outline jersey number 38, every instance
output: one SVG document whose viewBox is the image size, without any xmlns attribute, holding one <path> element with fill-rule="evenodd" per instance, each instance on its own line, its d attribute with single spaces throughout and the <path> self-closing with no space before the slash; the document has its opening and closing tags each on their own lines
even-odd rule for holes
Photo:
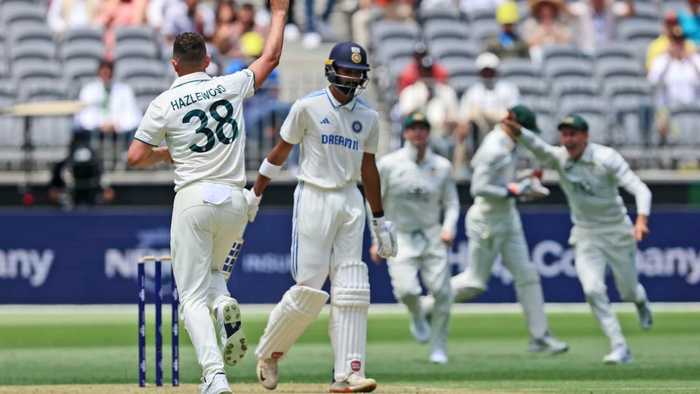
<svg viewBox="0 0 700 394">
<path fill-rule="evenodd" d="M 190 123 L 193 118 L 198 118 L 200 122 L 200 126 L 196 130 L 196 134 L 205 134 L 207 143 L 202 146 L 194 143 L 188 147 L 191 151 L 200 153 L 207 152 L 214 148 L 217 140 L 226 145 L 231 143 L 238 137 L 238 126 L 236 121 L 233 117 L 234 112 L 232 104 L 226 100 L 220 100 L 213 103 L 209 109 L 209 115 L 217 121 L 215 132 L 208 128 L 208 118 L 207 113 L 202 110 L 198 109 L 191 110 L 183 117 L 182 122 L 186 124 Z M 232 134 L 228 137 L 224 132 L 226 124 L 231 124 Z M 225 113 L 223 116 L 218 112 L 219 107 L 224 107 Z"/>
</svg>

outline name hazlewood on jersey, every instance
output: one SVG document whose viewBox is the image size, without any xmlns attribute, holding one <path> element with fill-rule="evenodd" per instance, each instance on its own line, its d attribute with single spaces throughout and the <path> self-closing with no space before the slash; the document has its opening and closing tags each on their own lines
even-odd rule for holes
<svg viewBox="0 0 700 394">
<path fill-rule="evenodd" d="M 214 88 L 210 88 L 206 90 L 199 92 L 191 93 L 171 101 L 170 103 L 173 110 L 178 110 L 203 100 L 207 100 L 227 91 L 222 85 L 218 85 Z"/>
</svg>

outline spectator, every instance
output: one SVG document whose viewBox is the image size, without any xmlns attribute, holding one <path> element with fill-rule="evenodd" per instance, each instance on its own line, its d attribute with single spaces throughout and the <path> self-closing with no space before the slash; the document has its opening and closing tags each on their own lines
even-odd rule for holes
<svg viewBox="0 0 700 394">
<path fill-rule="evenodd" d="M 671 33 L 675 28 L 680 27 L 678 19 L 677 13 L 673 11 L 666 12 L 664 19 L 664 28 L 662 34 L 650 44 L 647 51 L 646 64 L 647 71 L 651 68 L 653 61 L 660 55 L 669 51 Z M 686 40 L 684 44 L 686 53 L 690 53 L 695 52 L 695 46 L 692 41 Z"/>
<path fill-rule="evenodd" d="M 472 135 L 472 150 L 475 151 L 486 133 L 493 129 L 508 113 L 508 109 L 514 106 L 519 101 L 519 92 L 518 87 L 509 82 L 498 78 L 498 68 L 501 62 L 495 54 L 486 52 L 478 56 L 475 62 L 481 80 L 468 89 L 461 99 L 459 113 L 463 117 L 457 130 L 457 136 L 458 148 L 455 152 L 454 163 L 456 169 L 461 169 L 465 164 L 467 150 L 466 145 L 466 137 Z"/>
<path fill-rule="evenodd" d="M 50 28 L 56 35 L 61 36 L 66 30 L 89 26 L 95 23 L 99 9 L 100 0 L 53 0 L 50 4 L 47 14 L 47 21 Z"/>
<path fill-rule="evenodd" d="M 314 10 L 315 10 L 315 0 L 305 0 L 305 8 L 306 28 L 302 44 L 307 48 L 315 48 L 319 46 L 322 40 L 331 41 L 335 41 L 335 35 L 329 24 L 330 17 L 335 6 L 336 0 L 326 0 L 325 7 L 320 20 L 317 20 Z"/>
<path fill-rule="evenodd" d="M 147 0 L 107 0 L 102 2 L 102 7 L 96 19 L 97 23 L 103 27 L 105 31 L 104 36 L 106 57 L 110 59 L 115 45 L 115 30 L 121 27 L 144 25 L 146 18 Z"/>
<path fill-rule="evenodd" d="M 572 37 L 571 32 L 565 21 L 565 15 L 566 11 L 565 6 L 562 0 L 529 0 L 531 17 L 526 20 L 523 29 L 523 36 L 530 49 L 530 55 L 533 61 L 540 63 L 542 56 L 542 50 L 544 46 L 555 44 L 567 44 L 571 43 Z"/>
<path fill-rule="evenodd" d="M 75 135 L 90 135 L 99 139 L 100 152 L 104 153 L 105 139 L 112 139 L 112 152 L 111 163 L 113 168 L 124 163 L 121 159 L 122 153 L 126 152 L 131 133 L 135 130 L 139 123 L 142 115 L 137 104 L 133 91 L 128 85 L 113 80 L 113 62 L 104 59 L 98 66 L 98 79 L 82 87 L 79 96 L 79 100 L 86 104 L 85 108 L 77 114 L 75 120 L 76 128 Z"/>
<path fill-rule="evenodd" d="M 420 42 L 414 46 L 413 61 L 406 66 L 401 72 L 399 76 L 399 93 L 405 88 L 415 83 L 420 77 L 420 66 L 425 58 L 428 56 L 427 48 L 425 44 Z M 446 69 L 438 63 L 433 61 L 433 64 L 431 70 L 433 79 L 441 83 L 447 83 L 448 77 L 448 73 Z"/>
<path fill-rule="evenodd" d="M 491 11 L 495 12 L 500 5 L 505 2 L 502 0 L 460 0 L 459 5 L 462 12 L 469 14 L 476 12 Z"/>
<path fill-rule="evenodd" d="M 700 0 L 688 0 L 688 9 L 680 13 L 679 18 L 680 24 L 686 37 L 691 40 L 697 45 L 700 44 Z"/>
<path fill-rule="evenodd" d="M 255 6 L 251 3 L 244 3 L 239 10 L 237 19 L 234 25 L 233 33 L 235 37 L 240 37 L 249 32 L 256 32 L 263 36 L 267 34 L 265 27 L 256 23 L 256 11 Z"/>
<path fill-rule="evenodd" d="M 233 34 L 235 30 L 235 24 L 237 17 L 236 5 L 234 0 L 219 0 L 216 5 L 215 16 L 216 23 L 215 30 L 212 40 L 213 45 L 217 48 L 218 52 L 223 55 L 233 57 L 238 55 L 234 52 L 237 46 L 236 43 L 237 36 Z"/>
<path fill-rule="evenodd" d="M 457 93 L 448 85 L 438 81 L 434 78 L 432 58 L 425 56 L 419 68 L 419 79 L 413 84 L 405 88 L 399 96 L 399 116 L 404 117 L 418 111 L 425 113 L 432 127 L 431 142 L 437 152 L 444 156 L 449 157 L 453 148 L 452 134 L 456 125 L 458 104 Z"/>
<path fill-rule="evenodd" d="M 599 47 L 616 39 L 618 22 L 623 18 L 630 16 L 634 14 L 634 6 L 631 0 L 620 1 L 606 0 L 581 0 L 570 4 L 569 9 L 570 13 L 575 17 L 576 33 L 576 39 L 578 47 L 583 51 L 589 53 L 593 53 Z"/>
<path fill-rule="evenodd" d="M 196 32 L 201 34 L 207 39 L 211 39 L 215 31 L 215 19 L 214 14 L 210 8 L 204 5 L 200 4 L 199 0 L 183 0 L 174 4 L 167 8 L 164 18 L 162 31 L 169 43 L 172 42 L 177 35 L 185 32 Z"/>
<path fill-rule="evenodd" d="M 517 3 L 509 0 L 501 4 L 496 11 L 496 19 L 501 27 L 501 32 L 494 36 L 487 38 L 486 48 L 488 52 L 493 53 L 501 59 L 512 58 L 529 58 L 529 50 L 527 45 L 521 38 L 516 30 L 519 19 L 519 15 Z"/>
<path fill-rule="evenodd" d="M 700 87 L 700 55 L 694 52 L 689 52 L 685 43 L 686 41 L 680 26 L 675 26 L 671 31 L 671 36 L 668 51 L 656 57 L 652 63 L 648 78 L 656 90 L 656 104 L 658 112 L 656 118 L 658 129 L 663 141 L 669 132 L 669 110 L 680 105 L 695 103 L 700 99 L 698 94 Z"/>
<path fill-rule="evenodd" d="M 247 141 L 261 144 L 264 139 L 272 140 L 289 112 L 291 105 L 279 100 L 279 92 L 280 78 L 278 69 L 274 69 L 262 86 L 256 90 L 254 96 L 244 101 L 243 105 L 245 116 Z M 243 58 L 234 60 L 226 67 L 225 74 L 230 74 L 244 69 L 261 55 L 264 47 L 264 38 L 258 32 L 249 32 L 240 37 L 240 47 Z"/>
</svg>

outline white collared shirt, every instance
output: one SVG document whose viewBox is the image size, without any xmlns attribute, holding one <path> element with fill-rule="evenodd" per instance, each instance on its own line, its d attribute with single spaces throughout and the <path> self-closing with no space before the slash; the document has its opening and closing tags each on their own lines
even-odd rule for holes
<svg viewBox="0 0 700 394">
<path fill-rule="evenodd" d="M 162 93 L 150 104 L 134 138 L 151 145 L 158 146 L 165 140 L 175 165 L 175 191 L 187 184 L 201 180 L 244 187 L 246 182 L 244 157 L 245 141 L 245 124 L 243 116 L 243 100 L 254 94 L 255 79 L 252 71 L 246 69 L 236 73 L 213 78 L 202 72 L 189 74 L 176 79 L 170 89 Z"/>
<path fill-rule="evenodd" d="M 647 186 L 631 170 L 622 156 L 611 148 L 589 142 L 581 158 L 572 161 L 565 147 L 549 145 L 536 135 L 528 130 L 523 130 L 519 141 L 533 153 L 543 166 L 554 169 L 558 172 L 560 184 L 567 197 L 572 214 L 572 220 L 575 225 L 587 228 L 594 228 L 601 225 L 615 225 L 627 220 L 627 211 L 618 189 L 622 187 L 635 197 L 638 214 L 649 215 L 651 207 L 651 193 Z"/>
<path fill-rule="evenodd" d="M 363 153 L 375 154 L 377 149 L 379 129 L 377 112 L 369 107 L 362 99 L 355 98 L 343 106 L 336 100 L 328 88 L 312 93 L 296 101 L 293 105 L 281 129 L 280 134 L 283 140 L 291 144 L 300 144 L 300 171 L 297 179 L 313 184 L 317 187 L 331 189 L 340 188 L 356 182 L 360 179 Z"/>
<path fill-rule="evenodd" d="M 429 228 L 440 224 L 440 214 L 444 211 L 444 218 L 442 222 L 442 229 L 456 235 L 456 226 L 459 215 L 460 206 L 455 183 L 451 175 L 452 166 L 448 160 L 433 153 L 428 149 L 424 158 L 420 163 L 416 163 L 416 150 L 407 142 L 404 147 L 381 158 L 378 163 L 378 167 L 381 183 L 381 193 L 386 217 L 394 223 L 399 231 L 410 232 Z"/>
<path fill-rule="evenodd" d="M 141 115 L 141 111 L 138 106 L 132 89 L 128 85 L 114 81 L 108 91 L 101 79 L 97 79 L 85 85 L 81 90 L 79 96 L 80 101 L 86 104 L 85 108 L 75 116 L 75 123 L 82 129 L 93 131 L 99 129 L 104 123 L 111 123 L 114 127 L 116 132 L 120 133 L 133 131 L 138 126 Z"/>
<path fill-rule="evenodd" d="M 480 213 L 493 216 L 500 215 L 511 215 L 515 213 L 515 202 L 513 198 L 509 198 L 507 184 L 515 180 L 518 162 L 517 147 L 516 142 L 497 125 L 492 131 L 487 134 L 471 161 L 473 169 L 470 191 L 474 199 L 474 209 Z"/>
</svg>

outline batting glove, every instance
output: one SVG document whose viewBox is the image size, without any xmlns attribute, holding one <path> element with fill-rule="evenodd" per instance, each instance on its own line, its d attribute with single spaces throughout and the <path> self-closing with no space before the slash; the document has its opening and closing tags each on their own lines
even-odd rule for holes
<svg viewBox="0 0 700 394">
<path fill-rule="evenodd" d="M 375 235 L 375 239 L 377 246 L 377 254 L 383 258 L 395 257 L 398 251 L 395 227 L 392 222 L 384 219 L 384 217 L 380 217 L 378 218 L 372 218 L 371 223 L 372 231 Z"/>
<path fill-rule="evenodd" d="M 247 205 L 247 211 L 248 221 L 252 223 L 255 219 L 256 216 L 259 209 L 259 206 L 262 196 L 256 196 L 252 190 L 247 189 L 243 189 L 243 194 L 245 198 Z"/>
</svg>

